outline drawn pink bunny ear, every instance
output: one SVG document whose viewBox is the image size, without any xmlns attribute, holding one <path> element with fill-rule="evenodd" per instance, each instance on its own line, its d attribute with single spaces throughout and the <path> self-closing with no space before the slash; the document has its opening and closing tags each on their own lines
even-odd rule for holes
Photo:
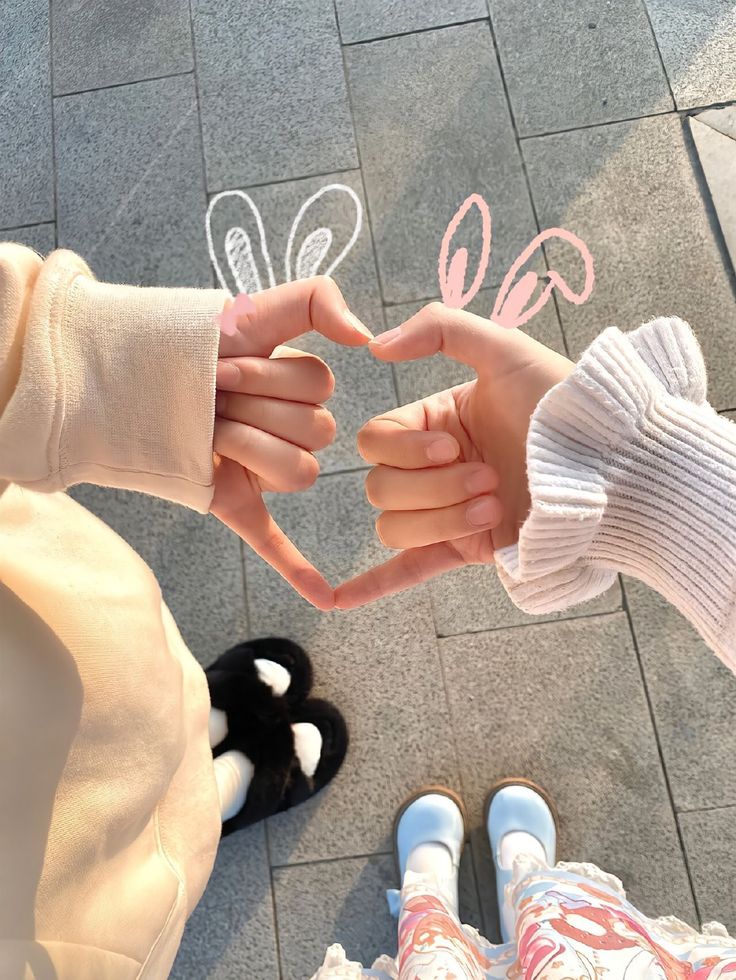
<svg viewBox="0 0 736 980">
<path fill-rule="evenodd" d="M 360 199 L 353 189 L 344 184 L 334 183 L 323 187 L 306 199 L 300 208 L 291 227 L 285 253 L 285 281 L 306 278 L 318 274 L 331 275 L 348 254 L 357 240 L 362 226 L 363 209 Z"/>
<path fill-rule="evenodd" d="M 508 328 L 519 327 L 528 321 L 545 305 L 556 285 L 567 300 L 577 305 L 586 301 L 592 292 L 594 281 L 593 259 L 585 243 L 571 232 L 560 228 L 551 228 L 537 235 L 511 266 L 503 281 L 496 298 L 491 318 L 495 323 Z M 490 210 L 485 200 L 479 194 L 471 194 L 462 204 L 448 225 L 442 240 L 439 257 L 438 271 L 441 294 L 444 304 L 454 308 L 464 308 L 478 292 L 485 276 L 491 252 L 492 227 Z M 533 305 L 528 305 L 541 278 L 533 271 L 529 270 L 515 283 L 516 275 L 542 243 L 553 236 L 573 245 L 581 255 L 585 270 L 585 279 L 582 291 L 578 293 L 571 289 L 563 277 L 554 270 L 544 273 L 549 281 Z M 461 221 L 473 205 L 478 208 L 482 225 L 482 247 L 477 272 L 469 290 L 463 293 L 467 270 L 468 251 L 459 247 L 448 264 L 450 244 Z"/>
<path fill-rule="evenodd" d="M 483 197 L 477 194 L 471 194 L 464 201 L 447 227 L 441 243 L 438 265 L 438 274 L 442 299 L 446 306 L 462 309 L 475 297 L 482 284 L 489 261 L 491 248 L 491 215 L 487 204 Z M 467 270 L 468 252 L 466 248 L 459 248 L 454 254 L 448 266 L 449 246 L 462 220 L 473 206 L 477 207 L 481 221 L 482 245 L 477 272 L 469 290 L 463 293 Z"/>
<path fill-rule="evenodd" d="M 593 259 L 585 243 L 577 236 L 565 229 L 551 228 L 538 234 L 510 267 L 498 292 L 491 316 L 492 320 L 502 326 L 510 328 L 521 326 L 532 318 L 548 301 L 555 286 L 569 302 L 579 305 L 586 301 L 592 293 L 594 282 Z M 544 274 L 549 280 L 534 304 L 526 308 L 540 279 L 534 271 L 528 271 L 514 284 L 516 274 L 543 242 L 554 237 L 569 243 L 577 250 L 583 259 L 585 274 L 583 289 L 578 293 L 571 289 L 564 278 L 553 269 Z"/>
</svg>

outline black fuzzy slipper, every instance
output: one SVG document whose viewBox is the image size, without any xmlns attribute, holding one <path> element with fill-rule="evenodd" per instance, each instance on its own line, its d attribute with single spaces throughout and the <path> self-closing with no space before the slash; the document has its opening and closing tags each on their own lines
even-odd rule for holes
<svg viewBox="0 0 736 980">
<path fill-rule="evenodd" d="M 344 760 L 349 744 L 348 728 L 340 711 L 330 702 L 315 698 L 306 701 L 291 713 L 291 724 L 304 723 L 312 723 L 318 730 L 322 739 L 322 743 L 318 765 L 311 777 L 305 774 L 296 758 L 289 783 L 285 788 L 283 809 L 287 809 L 303 802 L 318 792 L 332 780 L 339 770 Z"/>
<path fill-rule="evenodd" d="M 285 722 L 252 731 L 251 736 L 246 739 L 230 733 L 216 751 L 236 750 L 245 754 L 254 765 L 254 772 L 243 807 L 237 814 L 223 823 L 223 836 L 304 802 L 325 787 L 339 771 L 348 749 L 348 730 L 344 718 L 336 707 L 326 701 L 311 698 L 290 712 Z M 318 730 L 322 740 L 318 764 L 313 774 L 309 775 L 304 772 L 294 748 L 294 736 L 291 725 L 302 722 L 312 723 Z"/>
<path fill-rule="evenodd" d="M 212 706 L 226 714 L 227 733 L 212 750 L 215 757 L 232 750 L 242 753 L 253 764 L 253 774 L 244 805 L 237 814 L 223 823 L 223 836 L 304 802 L 330 782 L 339 769 L 347 751 L 348 736 L 346 723 L 337 708 L 329 702 L 307 698 L 312 684 L 312 667 L 306 652 L 294 642 L 280 638 L 265 638 L 238 644 L 219 657 L 206 671 Z M 296 751 L 293 724 L 310 723 L 316 727 L 321 737 L 320 754 L 313 773 L 304 773 Z M 255 662 L 260 659 L 271 661 L 283 667 L 291 675 L 288 687 L 281 696 L 261 678 Z"/>
<path fill-rule="evenodd" d="M 233 713 L 233 721 L 244 705 L 254 706 L 254 701 L 268 710 L 269 701 L 276 697 L 272 688 L 260 678 L 254 661 L 261 659 L 274 662 L 285 669 L 290 675 L 290 683 L 282 697 L 288 705 L 296 705 L 308 697 L 312 684 L 312 669 L 310 660 L 302 647 L 289 639 L 270 637 L 243 642 L 231 648 L 223 654 L 206 670 L 212 706 L 228 713 Z"/>
</svg>

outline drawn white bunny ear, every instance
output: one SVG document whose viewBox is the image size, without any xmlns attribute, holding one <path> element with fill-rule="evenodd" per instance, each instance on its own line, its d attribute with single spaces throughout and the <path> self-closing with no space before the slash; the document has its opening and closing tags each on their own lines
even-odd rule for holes
<svg viewBox="0 0 736 980">
<path fill-rule="evenodd" d="M 214 196 L 208 207 L 206 215 L 206 232 L 209 254 L 220 286 L 232 295 L 243 292 L 250 294 L 275 285 L 275 278 L 266 243 L 265 229 L 259 210 L 249 195 L 242 190 L 220 192 Z"/>
<path fill-rule="evenodd" d="M 353 189 L 343 184 L 336 183 L 326 185 L 309 197 L 300 208 L 290 230 L 285 256 L 285 278 L 287 282 L 319 274 L 330 275 L 345 258 L 357 240 L 362 226 L 363 209 L 359 198 Z M 298 242 L 298 248 L 295 262 L 292 270 L 293 253 Z M 341 242 L 346 242 L 341 250 L 337 251 Z M 330 222 L 329 226 L 324 222 L 327 217 Z"/>
</svg>

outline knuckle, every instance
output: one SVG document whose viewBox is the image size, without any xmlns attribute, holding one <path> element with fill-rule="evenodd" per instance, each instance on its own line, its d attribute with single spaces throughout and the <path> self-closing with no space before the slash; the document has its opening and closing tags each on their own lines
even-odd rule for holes
<svg viewBox="0 0 736 980">
<path fill-rule="evenodd" d="M 324 446 L 331 444 L 336 435 L 337 429 L 336 423 L 334 418 L 330 412 L 324 408 L 316 409 L 315 416 L 315 432 L 317 441 Z"/>
<path fill-rule="evenodd" d="M 335 378 L 333 372 L 326 363 L 318 360 L 319 367 L 317 373 L 317 380 L 320 393 L 320 400 L 328 400 L 333 394 L 335 389 Z"/>
<path fill-rule="evenodd" d="M 370 421 L 360 429 L 357 434 L 357 446 L 359 453 L 363 459 L 367 459 L 369 453 L 372 436 L 372 424 Z"/>
<path fill-rule="evenodd" d="M 382 545 L 395 550 L 400 547 L 392 523 L 388 518 L 386 514 L 382 514 L 375 522 L 376 533 Z"/>
<path fill-rule="evenodd" d="M 374 468 L 367 475 L 365 481 L 365 489 L 366 497 L 371 505 L 375 507 L 381 507 L 380 476 L 378 470 Z"/>
<path fill-rule="evenodd" d="M 338 288 L 336 282 L 332 276 L 323 274 L 319 274 L 315 276 L 315 282 L 316 288 L 326 290 L 333 290 Z"/>
<path fill-rule="evenodd" d="M 442 302 L 435 300 L 424 307 L 422 313 L 429 319 L 433 321 L 444 321 L 447 311 L 447 307 Z"/>
<path fill-rule="evenodd" d="M 241 376 L 247 381 L 255 382 L 263 380 L 268 376 L 269 368 L 268 359 L 255 357 L 251 357 L 241 363 Z"/>
<path fill-rule="evenodd" d="M 316 459 L 308 453 L 303 453 L 300 456 L 289 478 L 290 489 L 297 492 L 308 489 L 313 486 L 319 473 L 319 465 Z"/>
</svg>

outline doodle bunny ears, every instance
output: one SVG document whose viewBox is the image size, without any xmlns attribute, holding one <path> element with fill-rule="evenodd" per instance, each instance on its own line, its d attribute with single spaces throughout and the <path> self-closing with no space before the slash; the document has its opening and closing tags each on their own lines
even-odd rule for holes
<svg viewBox="0 0 736 980">
<path fill-rule="evenodd" d="M 536 235 L 510 267 L 498 292 L 490 319 L 501 326 L 512 328 L 521 326 L 533 317 L 548 301 L 555 286 L 570 303 L 580 305 L 590 297 L 594 283 L 593 259 L 585 243 L 571 232 L 561 228 L 550 228 Z M 249 294 L 277 285 L 267 245 L 262 217 L 252 198 L 242 190 L 219 192 L 211 201 L 206 213 L 206 233 L 209 252 L 220 286 L 238 299 L 230 312 L 225 312 L 221 327 L 228 331 L 227 316 L 236 317 L 238 301 L 246 309 Z M 333 183 L 324 186 L 306 199 L 299 209 L 290 229 L 284 257 L 284 280 L 288 282 L 318 274 L 331 275 L 349 253 L 360 235 L 364 210 L 358 195 L 348 185 Z M 439 283 L 443 302 L 452 308 L 465 308 L 483 284 L 491 253 L 492 227 L 490 208 L 482 196 L 472 193 L 465 199 L 448 225 L 442 240 L 438 264 Z M 582 290 L 576 293 L 555 269 L 541 274 L 549 280 L 534 303 L 528 306 L 541 277 L 531 269 L 514 281 L 524 265 L 544 242 L 555 237 L 571 244 L 583 259 L 585 277 Z M 452 240 L 461 222 L 473 207 L 477 208 L 481 220 L 482 246 L 476 274 L 468 290 L 464 292 L 469 250 L 460 246 L 449 259 Z M 240 223 L 227 228 L 220 240 L 223 253 L 218 256 L 213 228 L 220 210 L 225 211 L 224 201 L 233 201 L 239 213 Z M 336 201 L 341 200 L 341 211 L 348 215 L 346 228 L 340 221 L 340 230 L 318 221 L 320 208 Z"/>
<path fill-rule="evenodd" d="M 262 217 L 252 198 L 243 190 L 219 192 L 210 202 L 206 216 L 206 233 L 209 252 L 220 286 L 232 295 L 253 293 L 275 286 L 277 282 L 269 252 Z M 318 274 L 331 275 L 348 254 L 357 240 L 362 226 L 363 210 L 360 199 L 353 189 L 344 184 L 335 183 L 324 186 L 305 200 L 299 209 L 290 229 L 284 257 L 284 281 L 289 282 Z M 345 221 L 331 222 L 332 227 L 319 222 L 319 213 L 337 200 L 345 216 Z M 220 214 L 225 217 L 235 210 L 239 223 L 226 229 L 222 237 L 215 238 Z"/>
<path fill-rule="evenodd" d="M 589 298 L 594 284 L 593 259 L 585 243 L 571 232 L 561 228 L 550 228 L 535 236 L 510 267 L 498 292 L 490 319 L 497 324 L 509 328 L 520 327 L 529 320 L 547 303 L 555 285 L 569 302 L 579 306 Z M 472 194 L 465 199 L 448 225 L 442 240 L 438 264 L 438 273 L 442 299 L 446 306 L 463 309 L 471 301 L 481 287 L 490 259 L 492 233 L 490 209 L 484 198 L 477 194 Z M 541 276 L 530 269 L 515 283 L 516 275 L 537 249 L 547 240 L 555 237 L 567 242 L 577 250 L 583 259 L 585 274 L 583 289 L 579 294 L 571 289 L 563 277 L 553 269 L 543 274 L 549 281 L 533 304 L 527 307 Z M 473 206 L 477 207 L 481 220 L 482 242 L 480 258 L 475 276 L 467 292 L 463 292 L 467 272 L 468 250 L 463 247 L 457 249 L 448 264 L 450 244 L 462 220 Z"/>
</svg>

